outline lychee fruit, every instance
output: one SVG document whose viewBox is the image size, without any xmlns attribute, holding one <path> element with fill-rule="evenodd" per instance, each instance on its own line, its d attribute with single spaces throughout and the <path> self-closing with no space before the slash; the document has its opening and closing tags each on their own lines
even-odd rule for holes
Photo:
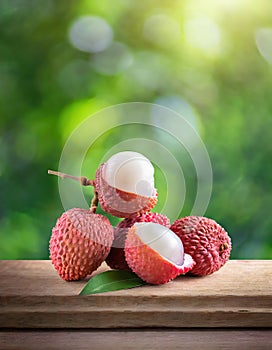
<svg viewBox="0 0 272 350">
<path fill-rule="evenodd" d="M 133 226 L 137 222 L 153 222 L 164 226 L 170 228 L 170 220 L 164 215 L 157 213 L 147 212 L 131 218 L 127 218 L 121 221 L 117 226 L 114 231 L 114 240 L 109 254 L 106 259 L 106 263 L 113 269 L 127 270 L 131 270 L 126 261 L 125 256 L 124 249 L 125 241 L 129 228 Z"/>
<path fill-rule="evenodd" d="M 192 216 L 188 216 L 175 221 L 171 227 L 171 230 L 176 233 L 183 243 L 185 253 L 190 254 L 196 263 L 192 270 L 190 272 L 191 275 L 202 276 L 211 274 L 217 271 L 229 260 L 231 249 L 231 240 L 226 231 L 218 223 L 211 219 L 203 217 Z"/>
<path fill-rule="evenodd" d="M 74 208 L 64 212 L 58 220 L 52 231 L 52 235 L 50 241 L 50 257 L 54 266 L 61 278 L 68 281 L 82 279 L 97 269 L 106 258 L 110 250 L 114 235 L 113 229 L 108 219 L 100 214 L 96 214 L 88 210 L 78 208 Z"/>
<path fill-rule="evenodd" d="M 135 223 L 129 230 L 125 243 L 125 254 L 126 260 L 130 268 L 142 279 L 148 283 L 153 284 L 163 284 L 168 282 L 176 277 L 189 271 L 194 266 L 194 262 L 190 255 L 184 254 L 183 245 L 180 239 L 167 227 L 157 224 L 148 222 L 150 223 Z"/>
<path fill-rule="evenodd" d="M 157 202 L 157 192 L 154 186 L 154 169 L 150 161 L 144 156 L 138 152 L 125 151 L 114 155 L 105 163 L 100 166 L 96 172 L 94 183 L 95 191 L 97 192 L 99 201 L 102 209 L 106 212 L 118 217 L 125 218 L 131 217 L 143 212 L 149 211 L 154 207 Z"/>
</svg>

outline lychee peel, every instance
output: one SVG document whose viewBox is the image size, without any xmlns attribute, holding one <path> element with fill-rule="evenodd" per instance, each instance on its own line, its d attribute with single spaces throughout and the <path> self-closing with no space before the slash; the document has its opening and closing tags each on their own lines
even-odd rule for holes
<svg viewBox="0 0 272 350">
<path fill-rule="evenodd" d="M 164 226 L 170 228 L 170 220 L 164 215 L 158 213 L 146 212 L 131 218 L 127 218 L 121 221 L 117 226 L 114 231 L 114 240 L 109 254 L 106 259 L 106 263 L 113 269 L 127 270 L 131 270 L 126 261 L 124 249 L 126 237 L 127 237 L 128 229 L 133 226 L 137 222 L 153 222 Z"/>
<path fill-rule="evenodd" d="M 69 210 L 61 215 L 52 231 L 52 235 L 50 241 L 50 257 L 54 266 L 61 278 L 68 281 L 81 279 L 90 274 L 98 268 L 106 258 L 110 250 L 114 235 L 112 226 L 107 218 L 99 214 L 95 214 L 88 210 L 77 208 Z"/>
<path fill-rule="evenodd" d="M 196 263 L 192 270 L 190 272 L 191 275 L 202 276 L 211 274 L 219 270 L 229 259 L 232 246 L 230 237 L 224 229 L 218 223 L 211 219 L 203 217 L 189 216 L 175 221 L 170 229 L 177 234 L 183 243 L 185 253 L 190 254 Z"/>
<path fill-rule="evenodd" d="M 125 254 L 126 260 L 129 266 L 132 270 L 135 273 L 142 279 L 148 283 L 157 285 L 166 283 L 177 277 L 179 275 L 187 273 L 195 264 L 192 258 L 188 254 L 184 254 L 184 261 L 182 266 L 176 265 L 164 258 L 157 252 L 151 248 L 147 245 L 143 243 L 136 233 L 136 229 L 134 225 L 129 230 L 125 243 Z"/>
<path fill-rule="evenodd" d="M 156 205 L 157 201 L 157 193 L 154 189 L 154 194 L 150 197 L 144 196 L 134 193 L 124 191 L 113 187 L 107 183 L 103 176 L 103 171 L 106 163 L 103 163 L 96 172 L 94 184 L 95 190 L 98 194 L 98 196 L 101 208 L 106 212 L 118 217 L 123 218 L 128 218 L 144 212 L 149 211 Z"/>
<path fill-rule="evenodd" d="M 139 215 L 129 218 L 127 218 L 123 220 L 119 223 L 117 227 L 120 228 L 128 228 L 132 227 L 135 223 L 140 222 L 151 222 L 159 224 L 169 228 L 171 226 L 169 218 L 164 215 L 159 213 L 149 212 L 144 212 Z"/>
</svg>

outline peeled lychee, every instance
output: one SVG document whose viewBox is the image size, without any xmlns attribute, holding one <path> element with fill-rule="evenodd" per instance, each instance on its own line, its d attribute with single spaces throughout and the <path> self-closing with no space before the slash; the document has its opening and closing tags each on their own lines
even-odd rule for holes
<svg viewBox="0 0 272 350">
<path fill-rule="evenodd" d="M 226 231 L 217 223 L 213 220 L 205 217 L 189 216 L 175 221 L 171 227 L 171 230 L 174 231 L 183 243 L 185 253 L 190 254 L 196 263 L 192 270 L 191 269 L 190 274 L 198 276 L 202 276 L 211 274 L 217 271 L 229 260 L 231 249 L 231 240 Z"/>
<path fill-rule="evenodd" d="M 163 284 L 168 282 L 176 277 L 189 271 L 194 266 L 194 262 L 190 255 L 184 254 L 182 242 L 169 228 L 155 223 L 135 223 L 129 230 L 125 243 L 125 254 L 126 260 L 130 268 L 142 279 L 148 283 L 155 284 Z"/>
<path fill-rule="evenodd" d="M 52 235 L 50 241 L 50 257 L 54 266 L 61 278 L 68 281 L 73 280 L 78 280 L 83 278 L 90 274 L 98 268 L 106 258 L 110 250 L 114 235 L 112 226 L 107 218 L 99 214 L 95 214 L 89 210 L 75 208 L 69 210 L 61 215 L 52 231 Z"/>
<path fill-rule="evenodd" d="M 118 217 L 125 218 L 131 217 L 143 212 L 149 211 L 154 207 L 157 202 L 157 192 L 154 186 L 154 169 L 151 163 L 146 157 L 139 153 L 127 151 L 118 153 L 112 156 L 107 162 L 102 164 L 97 170 L 94 183 L 95 191 L 97 192 L 99 201 L 102 209 L 106 212 Z"/>
<path fill-rule="evenodd" d="M 106 262 L 112 269 L 131 270 L 126 261 L 125 256 L 124 249 L 125 241 L 129 228 L 133 226 L 137 222 L 153 222 L 164 226 L 170 228 L 170 223 L 169 219 L 165 216 L 161 214 L 157 213 L 147 212 L 134 217 L 125 219 L 121 221 L 115 229 L 114 234 L 114 240 L 109 254 L 107 258 L 106 257 Z"/>
</svg>

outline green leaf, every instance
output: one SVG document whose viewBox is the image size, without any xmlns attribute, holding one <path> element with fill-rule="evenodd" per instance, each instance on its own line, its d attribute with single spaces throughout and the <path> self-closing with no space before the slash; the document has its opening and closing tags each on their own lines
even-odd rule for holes
<svg viewBox="0 0 272 350">
<path fill-rule="evenodd" d="M 133 272 L 120 270 L 108 270 L 110 271 L 103 272 L 91 278 L 85 286 L 80 293 L 80 295 L 85 295 L 94 294 L 112 291 L 132 288 L 147 284 L 135 274 Z"/>
</svg>

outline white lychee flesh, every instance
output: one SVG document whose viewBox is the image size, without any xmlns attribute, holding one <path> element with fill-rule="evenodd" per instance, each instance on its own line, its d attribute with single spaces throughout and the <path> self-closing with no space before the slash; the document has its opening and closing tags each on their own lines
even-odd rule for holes
<svg viewBox="0 0 272 350">
<path fill-rule="evenodd" d="M 184 260 L 184 252 L 183 245 L 181 241 L 176 234 L 166 227 L 159 224 L 153 223 L 135 223 L 136 233 L 142 242 L 158 253 L 160 256 L 174 264 L 181 266 Z"/>
<path fill-rule="evenodd" d="M 151 197 L 155 195 L 154 180 L 154 169 L 150 161 L 143 155 L 139 153 L 130 151 L 126 151 L 124 152 L 120 152 L 112 156 L 105 164 L 103 175 L 104 178 L 109 185 L 122 191 L 136 194 L 147 197 Z"/>
<path fill-rule="evenodd" d="M 180 275 L 186 273 L 193 268 L 195 263 L 189 254 L 184 254 L 183 244 L 180 239 L 176 239 L 174 232 L 167 228 L 161 225 L 149 222 L 147 223 L 135 223 L 128 231 L 125 243 L 125 255 L 126 261 L 131 270 L 137 274 L 141 278 L 148 283 L 155 284 L 163 284 L 168 282 Z"/>
</svg>

